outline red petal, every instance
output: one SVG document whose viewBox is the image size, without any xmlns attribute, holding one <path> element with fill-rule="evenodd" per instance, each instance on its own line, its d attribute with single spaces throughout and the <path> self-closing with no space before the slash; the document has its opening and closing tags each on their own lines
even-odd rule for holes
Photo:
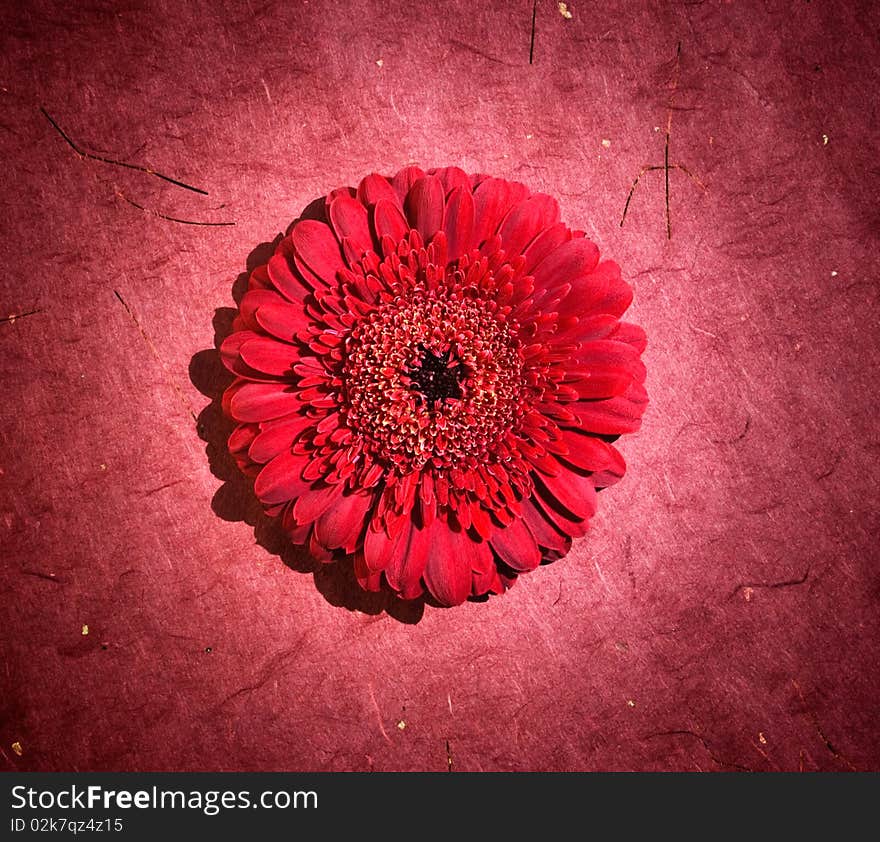
<svg viewBox="0 0 880 842">
<path fill-rule="evenodd" d="M 373 210 L 373 226 L 377 239 L 388 236 L 397 244 L 407 234 L 409 227 L 400 209 L 387 199 L 380 199 L 376 204 Z"/>
<path fill-rule="evenodd" d="M 578 238 L 564 243 L 553 250 L 532 271 L 536 289 L 545 288 L 554 289 L 571 282 L 580 276 L 590 272 L 596 267 L 599 257 L 598 247 L 588 239 Z"/>
<path fill-rule="evenodd" d="M 522 271 L 527 274 L 556 248 L 572 238 L 571 230 L 561 223 L 556 223 L 538 235 L 525 251 L 525 263 Z"/>
<path fill-rule="evenodd" d="M 261 328 L 279 339 L 293 343 L 295 334 L 309 326 L 311 320 L 302 308 L 295 305 L 282 302 L 283 303 L 263 304 L 258 307 L 255 316 L 257 322 Z"/>
<path fill-rule="evenodd" d="M 247 290 L 266 289 L 271 289 L 272 285 L 269 279 L 267 265 L 262 265 L 256 267 L 251 273 L 248 279 Z"/>
<path fill-rule="evenodd" d="M 576 359 L 571 369 L 585 369 L 591 377 L 608 376 L 615 372 L 624 372 L 640 380 L 644 379 L 644 365 L 640 359 L 638 351 L 631 345 L 611 339 L 583 341 L 575 355 Z"/>
<path fill-rule="evenodd" d="M 311 484 L 301 478 L 303 468 L 306 464 L 303 457 L 287 453 L 281 453 L 265 466 L 256 478 L 254 489 L 257 497 L 265 504 L 277 504 L 294 499 L 309 490 Z"/>
<path fill-rule="evenodd" d="M 555 551 L 564 553 L 568 551 L 570 544 L 570 540 L 561 534 L 545 516 L 530 498 L 522 502 L 523 519 L 539 546 Z"/>
<path fill-rule="evenodd" d="M 447 249 L 449 262 L 457 260 L 473 248 L 473 236 L 475 211 L 473 197 L 469 189 L 456 189 L 451 194 L 445 208 L 444 229 L 446 233 L 448 244 Z"/>
<path fill-rule="evenodd" d="M 497 570 L 495 557 L 488 541 L 477 542 L 471 541 L 471 546 L 475 549 L 471 556 L 471 568 L 474 575 L 484 574 L 492 570 Z M 494 524 L 490 524 L 490 531 L 495 529 Z"/>
<path fill-rule="evenodd" d="M 257 432 L 257 425 L 251 424 L 247 424 L 236 427 L 230 435 L 227 444 L 230 453 L 234 454 L 246 451 L 256 436 Z"/>
<path fill-rule="evenodd" d="M 569 538 L 581 537 L 586 534 L 589 528 L 589 522 L 572 518 L 564 513 L 564 509 L 556 501 L 552 504 L 544 499 L 547 494 L 546 489 L 536 488 L 536 493 L 532 498 L 532 503 L 551 524 L 561 533 Z"/>
<path fill-rule="evenodd" d="M 340 241 L 344 238 L 348 238 L 355 252 L 359 252 L 361 257 L 367 250 L 373 249 L 373 243 L 370 231 L 367 211 L 363 204 L 355 199 L 345 196 L 340 196 L 333 200 L 329 210 L 331 223 L 336 234 Z"/>
<path fill-rule="evenodd" d="M 505 586 L 497 569 L 494 565 L 487 570 L 475 572 L 473 576 L 472 593 L 475 596 L 481 596 L 489 593 L 500 594 L 504 592 Z"/>
<path fill-rule="evenodd" d="M 560 473 L 561 468 L 559 464 L 552 454 L 541 451 L 532 447 L 525 446 L 521 442 L 519 447 L 530 464 L 542 472 L 551 475 L 556 475 Z"/>
<path fill-rule="evenodd" d="M 491 537 L 492 527 L 489 514 L 485 508 L 483 508 L 479 502 L 473 501 L 470 506 L 471 521 L 478 534 L 486 541 Z"/>
<path fill-rule="evenodd" d="M 474 231 L 474 243 L 477 247 L 494 235 L 512 203 L 510 199 L 511 189 L 507 181 L 495 178 L 489 178 L 480 183 L 474 193 L 475 216 Z"/>
<path fill-rule="evenodd" d="M 592 282 L 601 282 L 604 289 L 603 294 L 592 304 L 592 308 L 599 312 L 607 313 L 620 317 L 632 303 L 633 293 L 632 289 L 626 282 L 622 280 L 619 266 L 613 261 L 604 261 L 595 268 L 592 274 Z"/>
<path fill-rule="evenodd" d="M 242 359 L 248 366 L 265 373 L 280 376 L 290 374 L 299 357 L 298 350 L 291 345 L 269 338 L 256 338 L 244 343 L 241 347 L 239 352 Z"/>
<path fill-rule="evenodd" d="M 444 188 L 438 177 L 432 176 L 427 176 L 416 181 L 411 188 L 406 199 L 405 208 L 411 227 L 419 232 L 424 243 L 428 244 L 433 236 L 441 227 L 443 223 L 444 207 Z"/>
<path fill-rule="evenodd" d="M 607 280 L 603 274 L 588 270 L 578 275 L 572 276 L 568 281 L 570 289 L 563 297 L 558 306 L 559 313 L 565 316 L 570 316 L 606 315 L 600 306 L 607 292 Z"/>
<path fill-rule="evenodd" d="M 402 208 L 407 195 L 415 182 L 426 175 L 420 167 L 411 166 L 403 169 L 396 173 L 392 180 L 392 185 L 399 199 L 398 204 Z"/>
<path fill-rule="evenodd" d="M 225 338 L 221 344 L 219 350 L 221 361 L 227 369 L 234 373 L 238 373 L 236 367 L 241 346 L 247 342 L 253 339 L 259 338 L 260 335 L 250 330 L 240 330 L 232 333 Z"/>
<path fill-rule="evenodd" d="M 558 203 L 554 198 L 546 194 L 540 193 L 532 194 L 531 198 L 535 203 L 542 220 L 543 225 L 543 229 L 547 229 L 559 222 L 560 215 L 560 211 Z"/>
<path fill-rule="evenodd" d="M 330 227 L 324 223 L 306 219 L 296 224 L 291 234 L 291 239 L 297 254 L 314 273 L 329 286 L 336 282 L 336 272 L 345 267 L 339 245 Z"/>
<path fill-rule="evenodd" d="M 342 494 L 343 488 L 341 484 L 323 486 L 315 490 L 310 490 L 302 494 L 296 501 L 294 508 L 294 516 L 297 522 L 302 524 L 313 522 L 338 501 Z"/>
<path fill-rule="evenodd" d="M 611 335 L 611 338 L 621 342 L 625 342 L 633 346 L 640 354 L 645 351 L 647 344 L 646 334 L 642 328 L 634 324 L 623 322 L 618 322 L 616 328 Z"/>
<path fill-rule="evenodd" d="M 460 604 L 469 597 L 472 587 L 472 569 L 478 564 L 477 557 L 479 552 L 485 552 L 486 545 L 473 541 L 466 532 L 453 532 L 445 521 L 437 519 L 426 532 L 430 532 L 427 562 L 424 575 L 425 583 L 430 591 L 443 605 L 452 606 Z"/>
<path fill-rule="evenodd" d="M 396 545 L 400 540 L 400 534 L 390 539 L 383 528 L 377 530 L 371 525 L 367 529 L 364 541 L 363 553 L 365 562 L 369 570 L 376 572 L 384 570 L 392 560 L 392 555 Z"/>
<path fill-rule="evenodd" d="M 317 539 L 314 531 L 313 524 L 309 523 L 310 533 L 308 546 L 310 554 L 317 560 L 325 564 L 332 562 L 333 558 L 332 552 L 320 544 Z"/>
<path fill-rule="evenodd" d="M 537 487 L 548 492 L 542 495 L 546 501 L 552 505 L 555 501 L 566 509 L 570 514 L 579 519 L 586 520 L 593 516 L 596 510 L 596 495 L 594 483 L 589 476 L 584 476 L 572 471 L 565 471 L 556 477 L 533 473 Z"/>
<path fill-rule="evenodd" d="M 603 470 L 593 473 L 592 480 L 597 489 L 604 488 L 615 484 L 624 476 L 626 469 L 626 464 L 624 458 L 613 446 L 611 450 L 614 456 L 613 461 Z"/>
<path fill-rule="evenodd" d="M 231 397 L 230 414 L 238 421 L 262 421 L 277 418 L 294 412 L 302 407 L 297 393 L 283 390 L 289 387 L 282 384 L 260 383 L 246 383 Z"/>
<path fill-rule="evenodd" d="M 427 560 L 428 544 L 426 538 L 428 530 L 417 528 L 411 518 L 407 517 L 401 522 L 400 529 L 393 548 L 390 562 L 384 572 L 389 585 L 405 599 L 414 599 L 423 592 L 421 581 Z"/>
<path fill-rule="evenodd" d="M 293 268 L 288 257 L 284 254 L 276 253 L 269 261 L 267 269 L 269 277 L 276 289 L 288 300 L 295 303 L 302 303 L 310 291 L 308 286 Z"/>
<path fill-rule="evenodd" d="M 587 367 L 571 371 L 565 385 L 575 390 L 579 399 L 607 399 L 624 393 L 634 378 L 632 374 L 619 368 L 613 368 L 606 370 Z"/>
<path fill-rule="evenodd" d="M 577 425 L 587 431 L 605 435 L 618 435 L 637 431 L 641 424 L 641 419 L 648 402 L 646 390 L 635 380 L 624 394 L 605 400 L 579 402 L 568 407 L 576 417 Z"/>
<path fill-rule="evenodd" d="M 255 437 L 249 448 L 249 457 L 258 463 L 266 463 L 284 450 L 290 450 L 293 443 L 303 430 L 316 423 L 315 419 L 304 415 L 296 414 L 283 419 L 262 424 L 261 432 Z"/>
<path fill-rule="evenodd" d="M 329 207 L 335 199 L 341 196 L 352 198 L 356 197 L 356 190 L 351 187 L 341 187 L 333 190 L 325 197 L 325 208 L 329 208 Z M 327 217 L 325 216 L 321 221 L 326 221 Z"/>
<path fill-rule="evenodd" d="M 572 430 L 561 429 L 563 443 L 568 447 L 568 452 L 560 457 L 580 469 L 592 472 L 602 470 L 611 465 L 615 461 L 614 450 L 609 444 L 594 436 L 577 432 Z"/>
<path fill-rule="evenodd" d="M 557 455 L 557 459 L 581 471 L 591 472 L 594 485 L 598 488 L 608 487 L 619 481 L 625 474 L 626 464 L 621 454 L 611 445 L 592 435 L 567 429 L 562 429 L 562 440 L 568 449 L 567 453 Z"/>
<path fill-rule="evenodd" d="M 447 196 L 454 190 L 458 188 L 464 188 L 468 193 L 472 192 L 471 184 L 469 176 L 461 169 L 453 166 L 453 167 L 440 168 L 429 171 L 429 175 L 433 175 L 439 178 Z"/>
<path fill-rule="evenodd" d="M 612 335 L 620 324 L 615 317 L 608 314 L 600 314 L 596 315 L 579 317 L 576 323 L 570 327 L 561 331 L 555 339 L 564 342 L 585 342 L 597 339 L 603 339 Z"/>
<path fill-rule="evenodd" d="M 396 204 L 400 203 L 396 192 L 389 182 L 388 179 L 374 172 L 363 179 L 357 189 L 357 197 L 361 203 L 368 206 L 372 206 L 381 199 L 387 199 Z"/>
<path fill-rule="evenodd" d="M 382 576 L 381 572 L 371 572 L 366 566 L 362 553 L 356 553 L 354 559 L 354 569 L 355 575 L 360 585 L 364 590 L 372 592 L 378 592 L 381 588 L 381 580 Z"/>
<path fill-rule="evenodd" d="M 484 573 L 489 570 L 495 568 L 495 560 L 488 541 L 473 541 L 469 535 L 464 534 L 463 539 L 467 541 L 466 546 L 471 568 L 471 583 L 472 585 L 474 575 Z"/>
<path fill-rule="evenodd" d="M 493 533 L 491 544 L 493 548 L 499 556 L 509 567 L 518 572 L 527 572 L 533 570 L 539 566 L 542 555 L 532 534 L 522 519 L 516 518 L 506 528 L 497 528 Z"/>
<path fill-rule="evenodd" d="M 272 304 L 286 301 L 275 290 L 267 289 L 252 289 L 245 293 L 241 300 L 239 307 L 240 316 L 243 320 L 249 329 L 255 330 L 258 326 L 255 316 L 256 309 L 262 304 Z"/>
<path fill-rule="evenodd" d="M 347 493 L 342 496 L 336 504 L 319 518 L 315 525 L 315 534 L 320 543 L 329 548 L 340 547 L 350 553 L 354 551 L 364 527 L 364 522 L 368 513 L 372 511 L 374 499 L 372 494 L 362 493 Z"/>
<path fill-rule="evenodd" d="M 521 254 L 532 241 L 543 231 L 558 220 L 559 212 L 558 206 L 555 200 L 543 194 L 534 194 L 514 206 L 507 214 L 499 230 L 502 247 L 509 256 Z"/>
<path fill-rule="evenodd" d="M 293 258 L 294 267 L 297 277 L 301 278 L 301 282 L 309 291 L 326 291 L 328 288 L 328 283 L 308 266 L 299 254 L 295 254 Z"/>
<path fill-rule="evenodd" d="M 311 524 L 300 525 L 296 523 L 292 516 L 292 506 L 289 502 L 282 516 L 282 527 L 288 535 L 292 543 L 301 545 L 309 541 L 312 528 Z"/>
</svg>

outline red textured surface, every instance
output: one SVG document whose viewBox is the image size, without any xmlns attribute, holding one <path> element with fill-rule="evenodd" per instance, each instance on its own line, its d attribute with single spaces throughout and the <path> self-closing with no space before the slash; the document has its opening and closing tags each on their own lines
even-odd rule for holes
<svg viewBox="0 0 880 842">
<path fill-rule="evenodd" d="M 1 20 L 2 316 L 38 311 L 0 324 L 2 599 L 0 739 L 4 768 L 41 770 L 170 769 L 443 770 L 498 769 L 879 769 L 878 640 L 877 226 L 876 19 L 867 3 L 685 4 L 651 12 L 636 4 L 571 3 L 567 21 L 552 2 L 538 2 L 533 64 L 528 64 L 532 4 L 316 2 L 262 4 L 7 4 Z M 211 348 L 231 317 L 231 289 L 255 246 L 273 239 L 312 198 L 374 170 L 390 172 L 409 162 L 490 172 L 559 197 L 567 223 L 580 226 L 622 265 L 637 294 L 629 316 L 647 329 L 650 405 L 642 432 L 620 444 L 631 468 L 623 483 L 603 493 L 591 533 L 564 560 L 528 576 L 504 597 L 451 610 L 413 607 L 362 594 L 339 569 L 318 569 L 298 552 L 284 551 L 222 453 L 224 426 L 212 399 L 225 384 Z M 152 168 L 209 190 L 204 197 L 131 170 L 78 158 L 38 110 L 41 104 L 83 148 Z M 671 114 L 670 161 L 688 168 L 670 170 L 672 239 L 666 240 L 663 171 L 646 172 L 619 227 L 627 193 L 642 165 L 662 165 L 667 115 Z M 118 195 L 149 209 L 188 220 L 235 221 L 235 227 L 191 227 L 149 215 Z M 668 110 L 680 41 L 679 84 Z"/>
</svg>

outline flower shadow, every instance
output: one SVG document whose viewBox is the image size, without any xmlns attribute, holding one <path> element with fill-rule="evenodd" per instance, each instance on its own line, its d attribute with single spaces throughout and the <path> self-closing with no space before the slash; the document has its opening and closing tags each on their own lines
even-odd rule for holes
<svg viewBox="0 0 880 842">
<path fill-rule="evenodd" d="M 189 373 L 191 383 L 211 401 L 200 413 L 197 420 L 198 435 L 205 442 L 210 471 L 223 483 L 214 494 L 211 506 L 216 515 L 225 521 L 246 523 L 253 528 L 256 542 L 294 571 L 312 575 L 316 588 L 331 605 L 370 615 L 386 614 L 401 623 L 414 624 L 421 620 L 427 602 L 424 598 L 410 601 L 403 600 L 386 588 L 376 593 L 364 591 L 356 580 L 351 557 L 331 563 L 323 563 L 313 558 L 306 548 L 290 543 L 277 518 L 267 517 L 254 493 L 252 480 L 243 475 L 228 452 L 226 442 L 235 425 L 222 412 L 222 394 L 234 379 L 222 364 L 218 348 L 230 333 L 237 308 L 222 307 L 215 310 L 213 319 L 214 347 L 198 351 L 190 358 Z M 232 288 L 233 298 L 238 305 L 247 288 L 247 281 L 252 270 L 269 260 L 281 235 L 275 241 L 262 243 L 254 249 L 248 257 L 245 271 L 238 276 Z"/>
</svg>

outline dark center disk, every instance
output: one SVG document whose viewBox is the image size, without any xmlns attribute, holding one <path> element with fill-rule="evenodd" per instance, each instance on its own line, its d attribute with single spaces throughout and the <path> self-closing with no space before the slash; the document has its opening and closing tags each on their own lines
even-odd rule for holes
<svg viewBox="0 0 880 842">
<path fill-rule="evenodd" d="M 411 388 L 423 398 L 430 410 L 434 409 L 436 402 L 450 398 L 459 399 L 462 395 L 460 385 L 466 374 L 464 367 L 461 363 L 450 365 L 450 351 L 438 355 L 428 349 L 420 347 L 421 359 L 415 367 L 407 371 Z"/>
</svg>

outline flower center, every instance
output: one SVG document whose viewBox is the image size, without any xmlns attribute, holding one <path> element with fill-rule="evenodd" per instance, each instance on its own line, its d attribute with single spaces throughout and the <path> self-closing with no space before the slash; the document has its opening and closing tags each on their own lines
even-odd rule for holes
<svg viewBox="0 0 880 842">
<path fill-rule="evenodd" d="M 360 434 L 371 453 L 402 473 L 431 466 L 435 468 L 474 467 L 489 460 L 495 444 L 517 421 L 522 412 L 523 364 L 515 329 L 506 316 L 475 297 L 466 297 L 460 288 L 429 290 L 417 288 L 377 307 L 353 328 L 347 340 L 343 376 L 345 400 L 343 410 L 347 425 Z"/>
<path fill-rule="evenodd" d="M 464 367 L 461 363 L 451 359 L 451 349 L 439 354 L 423 346 L 419 347 L 421 358 L 416 367 L 406 372 L 411 387 L 427 403 L 429 410 L 433 410 L 436 403 L 450 398 L 457 399 L 462 398 L 461 383 L 466 375 Z"/>
</svg>

